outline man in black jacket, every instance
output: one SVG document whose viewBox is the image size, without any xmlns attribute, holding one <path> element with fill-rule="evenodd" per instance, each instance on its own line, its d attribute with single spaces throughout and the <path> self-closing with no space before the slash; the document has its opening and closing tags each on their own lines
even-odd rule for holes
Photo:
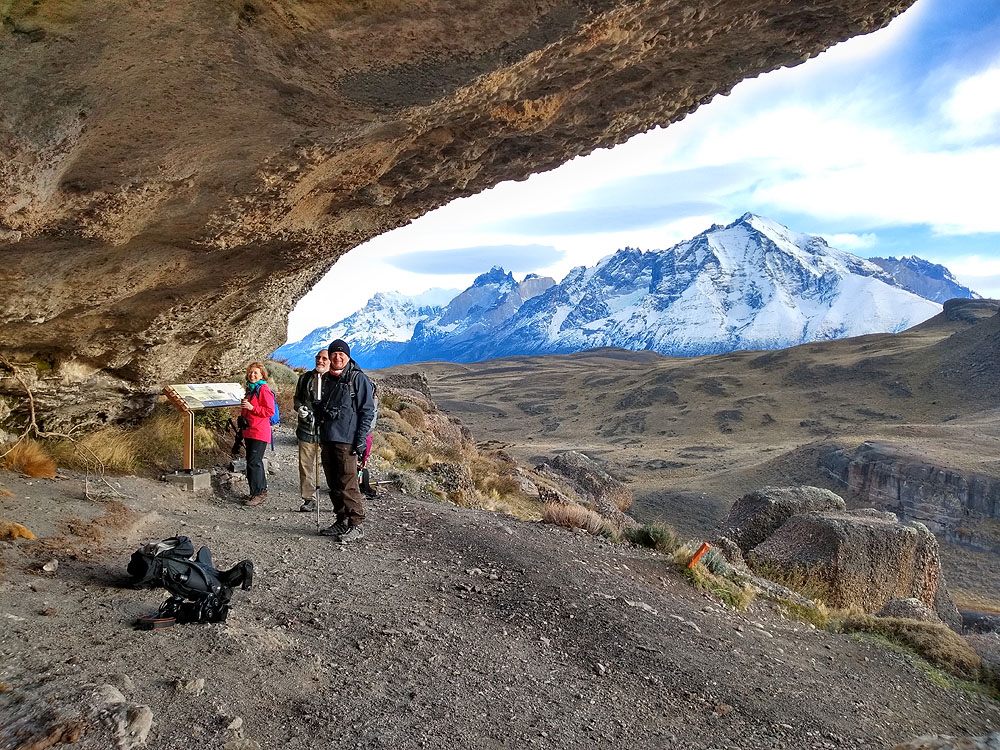
<svg viewBox="0 0 1000 750">
<path fill-rule="evenodd" d="M 294 405 L 298 417 L 296 433 L 298 445 L 300 492 L 303 503 L 299 510 L 303 512 L 311 512 L 316 510 L 320 439 L 316 417 L 316 409 L 322 398 L 322 377 L 330 370 L 330 360 L 326 348 L 316 353 L 314 369 L 299 376 L 294 395 Z"/>
<path fill-rule="evenodd" d="M 367 436 L 375 417 L 375 403 L 372 383 L 351 358 L 349 344 L 339 339 L 329 344 L 330 371 L 322 377 L 323 395 L 316 412 L 318 419 L 322 461 L 329 488 L 336 519 L 334 524 L 319 533 L 333 537 L 342 543 L 349 543 L 363 539 L 364 533 L 362 526 L 365 516 L 363 497 L 358 484 L 358 461 L 364 456 Z"/>
</svg>

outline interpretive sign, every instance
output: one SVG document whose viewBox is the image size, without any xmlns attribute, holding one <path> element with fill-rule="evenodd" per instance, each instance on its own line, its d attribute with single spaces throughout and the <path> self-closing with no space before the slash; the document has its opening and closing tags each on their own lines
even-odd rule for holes
<svg viewBox="0 0 1000 750">
<path fill-rule="evenodd" d="M 196 410 L 208 408 L 239 405 L 244 397 L 245 389 L 243 385 L 236 383 L 207 383 L 205 384 L 185 384 L 169 385 L 164 388 L 164 393 L 181 411 Z"/>
<path fill-rule="evenodd" d="M 182 473 L 190 475 L 194 472 L 194 411 L 209 408 L 239 405 L 245 395 L 245 388 L 237 383 L 210 383 L 206 384 L 181 384 L 164 386 L 164 393 L 173 404 L 185 415 L 186 425 Z"/>
</svg>

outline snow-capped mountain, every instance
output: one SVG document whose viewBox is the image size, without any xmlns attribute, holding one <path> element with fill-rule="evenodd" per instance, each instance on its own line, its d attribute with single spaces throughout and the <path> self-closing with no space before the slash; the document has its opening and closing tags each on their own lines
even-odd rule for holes
<svg viewBox="0 0 1000 750">
<path fill-rule="evenodd" d="M 899 287 L 887 273 L 875 264 L 831 247 L 820 237 L 796 233 L 777 223 L 750 213 L 728 226 L 716 226 L 666 251 L 643 252 L 626 248 L 588 268 L 574 268 L 560 284 L 529 303 L 499 333 L 489 351 L 475 351 L 476 358 L 519 353 L 567 352 L 607 346 L 688 356 L 744 349 L 775 349 L 811 341 L 902 330 L 935 315 L 942 307 Z"/>
<path fill-rule="evenodd" d="M 530 274 L 518 283 L 511 274 L 496 266 L 488 272 L 477 277 L 471 286 L 453 299 L 439 314 L 426 317 L 415 324 L 412 337 L 405 345 L 385 347 L 371 353 L 365 361 L 367 367 L 377 368 L 399 363 L 440 359 L 469 362 L 469 353 L 482 343 L 493 340 L 495 333 L 517 313 L 524 303 L 555 285 L 554 279 Z"/>
<path fill-rule="evenodd" d="M 312 367 L 316 352 L 338 338 L 348 341 L 352 348 L 352 355 L 364 362 L 368 353 L 386 348 L 386 344 L 402 344 L 409 341 L 418 322 L 426 318 L 440 314 L 444 305 L 454 298 L 459 290 L 434 288 L 416 296 L 408 296 L 395 292 L 376 293 L 364 307 L 332 325 L 315 329 L 301 340 L 283 345 L 271 355 L 277 359 L 285 359 L 293 367 Z"/>
<path fill-rule="evenodd" d="M 572 352 L 601 346 L 652 351 L 668 355 L 691 356 L 745 349 L 776 349 L 811 341 L 904 330 L 940 312 L 942 306 L 906 289 L 879 265 L 829 246 L 823 238 L 794 232 L 775 222 L 749 213 L 727 226 L 718 225 L 666 251 L 619 250 L 591 267 L 575 267 L 560 283 L 530 275 L 520 282 L 496 266 L 444 306 L 420 315 L 410 313 L 393 327 L 391 336 L 376 327 L 382 321 L 367 308 L 327 329 L 318 329 L 306 339 L 317 343 L 302 350 L 311 352 L 338 336 L 350 341 L 353 354 L 363 367 L 374 368 L 436 359 L 463 362 L 510 355 Z M 277 356 L 295 346 L 290 344 L 275 352 Z"/>
<path fill-rule="evenodd" d="M 874 257 L 869 260 L 882 268 L 891 275 L 901 287 L 930 300 L 941 303 L 953 298 L 963 298 L 980 299 L 979 295 L 967 287 L 963 286 L 945 266 L 928 261 L 915 256 L 898 258 L 893 257 L 885 258 Z"/>
</svg>

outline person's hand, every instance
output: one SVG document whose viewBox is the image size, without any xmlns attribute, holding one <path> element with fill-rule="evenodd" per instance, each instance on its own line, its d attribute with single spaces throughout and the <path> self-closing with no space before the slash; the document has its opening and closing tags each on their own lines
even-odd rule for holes
<svg viewBox="0 0 1000 750">
<path fill-rule="evenodd" d="M 241 409 L 247 409 L 252 410 L 252 406 L 250 402 L 245 398 L 241 401 Z"/>
<path fill-rule="evenodd" d="M 304 405 L 298 408 L 298 417 L 304 421 L 308 422 L 312 421 L 312 411 L 306 406 Z"/>
<path fill-rule="evenodd" d="M 361 443 L 354 446 L 353 449 L 354 452 L 357 456 L 360 462 L 363 459 L 366 447 L 365 443 Z"/>
</svg>

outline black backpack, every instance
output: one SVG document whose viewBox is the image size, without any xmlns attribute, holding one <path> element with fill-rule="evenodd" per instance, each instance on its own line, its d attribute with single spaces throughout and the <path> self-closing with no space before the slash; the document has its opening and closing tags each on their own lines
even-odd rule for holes
<svg viewBox="0 0 1000 750">
<path fill-rule="evenodd" d="M 187 536 L 176 536 L 157 542 L 151 542 L 138 549 L 131 557 L 127 570 L 135 587 L 163 587 L 173 595 L 159 607 L 158 618 L 172 618 L 181 623 L 224 622 L 228 616 L 233 589 L 238 586 L 247 591 L 252 587 L 254 568 L 252 561 L 245 559 L 227 571 L 219 571 L 213 566 L 209 549 L 203 545 L 195 556 L 193 542 Z"/>
</svg>

